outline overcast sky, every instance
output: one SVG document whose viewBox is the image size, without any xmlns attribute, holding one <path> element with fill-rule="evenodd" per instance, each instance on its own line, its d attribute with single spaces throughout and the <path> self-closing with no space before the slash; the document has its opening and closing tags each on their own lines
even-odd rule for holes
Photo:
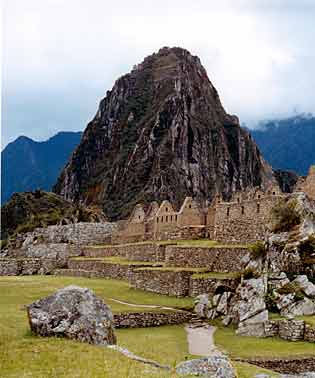
<svg viewBox="0 0 315 378">
<path fill-rule="evenodd" d="M 132 0 L 4 0 L 2 111 L 2 145 L 6 144 L 20 135 L 25 135 L 38 140 L 42 140 L 61 130 L 83 130 L 86 124 L 95 114 L 100 100 L 118 77 L 131 69 L 133 65 L 163 46 L 181 46 L 199 56 L 208 73 L 210 79 L 217 88 L 224 106 L 228 112 L 239 115 L 241 121 L 251 125 L 262 119 L 287 116 L 297 112 L 315 112 L 315 51 L 314 47 L 315 31 L 315 0 Z"/>
</svg>

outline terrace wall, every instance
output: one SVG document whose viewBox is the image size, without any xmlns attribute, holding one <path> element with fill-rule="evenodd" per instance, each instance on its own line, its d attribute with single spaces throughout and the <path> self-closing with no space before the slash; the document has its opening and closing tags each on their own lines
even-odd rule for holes
<svg viewBox="0 0 315 378">
<path fill-rule="evenodd" d="M 243 270 L 243 258 L 247 256 L 249 252 L 247 248 L 240 248 L 236 247 L 224 248 L 215 247 L 211 248 L 171 246 L 166 246 L 165 255 L 165 266 L 182 267 L 192 267 L 196 268 L 201 267 L 205 267 L 212 272 L 235 272 Z"/>
<path fill-rule="evenodd" d="M 166 295 L 179 297 L 184 296 L 189 296 L 190 275 L 193 273 L 184 271 L 178 272 L 164 270 L 136 269 L 132 273 L 129 277 L 129 283 L 131 287 L 144 290 Z"/>
<path fill-rule="evenodd" d="M 122 313 L 114 314 L 114 324 L 115 328 L 134 328 L 153 327 L 165 325 L 180 324 L 190 321 L 192 317 L 192 313 L 181 311 L 176 312 L 148 312 L 126 313 Z"/>
</svg>

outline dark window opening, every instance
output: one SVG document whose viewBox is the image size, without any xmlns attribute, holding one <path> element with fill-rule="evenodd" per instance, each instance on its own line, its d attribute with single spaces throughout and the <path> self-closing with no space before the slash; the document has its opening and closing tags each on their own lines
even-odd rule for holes
<svg viewBox="0 0 315 378">
<path fill-rule="evenodd" d="M 168 222 L 168 216 L 166 216 L 166 222 Z"/>
<path fill-rule="evenodd" d="M 227 217 L 229 217 L 230 213 L 230 208 L 228 206 L 227 211 Z"/>
<path fill-rule="evenodd" d="M 244 206 L 242 206 L 241 209 L 241 214 L 244 214 Z"/>
<path fill-rule="evenodd" d="M 257 213 L 261 212 L 260 211 L 260 204 L 257 204 Z"/>
<path fill-rule="evenodd" d="M 163 223 L 163 215 L 161 218 L 161 223 Z"/>
</svg>

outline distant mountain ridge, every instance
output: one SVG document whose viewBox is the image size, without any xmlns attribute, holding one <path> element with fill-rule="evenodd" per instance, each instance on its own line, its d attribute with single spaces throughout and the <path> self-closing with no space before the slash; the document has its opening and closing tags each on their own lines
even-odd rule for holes
<svg viewBox="0 0 315 378">
<path fill-rule="evenodd" d="M 82 132 L 59 132 L 48 140 L 40 142 L 35 141 L 25 136 L 21 136 L 11 143 L 7 145 L 1 153 L 1 204 L 7 202 L 14 192 L 18 192 L 31 191 L 39 188 L 45 190 L 50 190 L 55 183 L 60 172 L 65 165 L 75 148 L 79 143 L 81 138 Z"/>
<path fill-rule="evenodd" d="M 272 120 L 261 123 L 260 128 L 250 131 L 253 137 L 260 149 L 264 157 L 271 165 L 274 169 L 289 170 L 293 171 L 300 175 L 306 175 L 310 166 L 315 163 L 315 116 L 310 114 L 302 114 L 290 118 L 278 120 Z"/>
</svg>

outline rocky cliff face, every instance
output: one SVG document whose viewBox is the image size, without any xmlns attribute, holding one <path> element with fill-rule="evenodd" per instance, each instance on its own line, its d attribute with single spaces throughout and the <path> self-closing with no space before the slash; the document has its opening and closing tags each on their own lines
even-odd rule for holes
<svg viewBox="0 0 315 378">
<path fill-rule="evenodd" d="M 80 144 L 59 178 L 54 190 L 67 199 L 100 205 L 111 219 L 126 217 L 137 202 L 168 199 L 178 206 L 188 194 L 200 200 L 211 200 L 216 193 L 228 197 L 234 192 L 250 186 L 267 185 L 273 180 L 271 168 L 264 161 L 256 145 L 246 131 L 240 128 L 237 117 L 228 115 L 222 106 L 217 92 L 209 80 L 206 72 L 198 58 L 181 48 L 162 48 L 159 52 L 146 58 L 128 74 L 118 79 L 112 89 L 101 102 L 96 115 L 86 128 Z"/>
</svg>

